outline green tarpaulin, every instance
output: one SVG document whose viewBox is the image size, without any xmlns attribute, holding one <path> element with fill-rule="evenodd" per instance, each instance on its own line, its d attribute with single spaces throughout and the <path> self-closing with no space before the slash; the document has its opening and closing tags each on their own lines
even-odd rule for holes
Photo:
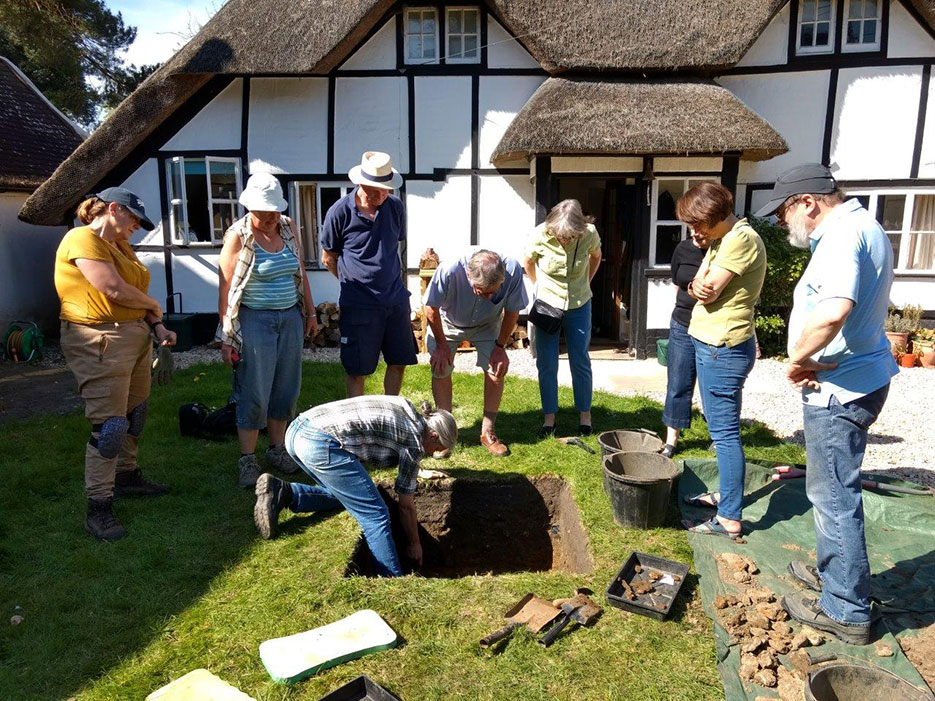
<svg viewBox="0 0 935 701">
<path fill-rule="evenodd" d="M 873 646 L 848 646 L 835 640 L 824 644 L 820 651 L 838 655 L 840 661 L 878 665 L 925 689 L 924 682 L 893 636 L 915 635 L 921 625 L 935 622 L 935 496 L 885 495 L 864 489 L 865 528 L 872 578 L 872 597 L 880 602 L 874 608 L 883 615 L 874 625 L 872 640 L 885 642 L 896 653 L 891 657 L 878 657 Z M 805 478 L 772 481 L 773 465 L 747 463 L 743 517 L 746 543 L 737 544 L 728 539 L 706 535 L 689 534 L 705 612 L 714 622 L 719 671 L 728 701 L 778 696 L 775 691 L 739 679 L 740 652 L 718 621 L 713 604 L 715 596 L 736 593 L 734 585 L 719 579 L 716 554 L 729 551 L 752 558 L 760 569 L 757 579 L 777 596 L 801 590 L 785 569 L 793 558 L 814 562 L 814 530 L 812 510 L 805 492 Z M 678 488 L 683 518 L 698 522 L 712 516 L 712 510 L 686 505 L 682 497 L 718 489 L 717 461 L 686 459 Z"/>
</svg>

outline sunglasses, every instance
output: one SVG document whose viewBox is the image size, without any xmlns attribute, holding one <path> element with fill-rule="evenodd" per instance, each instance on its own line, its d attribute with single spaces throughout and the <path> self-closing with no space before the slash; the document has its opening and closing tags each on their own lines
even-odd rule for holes
<svg viewBox="0 0 935 701">
<path fill-rule="evenodd" d="M 795 195 L 784 201 L 776 211 L 776 216 L 779 223 L 785 226 L 786 222 L 786 216 L 793 207 L 802 201 L 803 197 L 802 195 Z"/>
</svg>

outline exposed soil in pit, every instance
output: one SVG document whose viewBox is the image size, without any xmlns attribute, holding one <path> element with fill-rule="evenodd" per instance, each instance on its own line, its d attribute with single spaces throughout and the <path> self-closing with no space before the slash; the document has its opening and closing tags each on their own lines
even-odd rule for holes
<svg viewBox="0 0 935 701">
<path fill-rule="evenodd" d="M 464 479 L 447 480 L 421 486 L 415 496 L 424 563 L 417 573 L 427 577 L 452 578 L 477 574 L 499 574 L 522 571 L 546 571 L 554 569 L 576 573 L 588 573 L 592 567 L 587 538 L 569 487 L 560 477 L 541 476 L 530 478 L 514 478 L 495 481 Z M 406 540 L 399 522 L 397 496 L 391 483 L 378 483 L 378 488 L 389 508 L 397 550 L 403 559 Z M 372 558 L 365 542 L 361 537 L 347 567 L 346 575 L 373 576 Z"/>
<path fill-rule="evenodd" d="M 899 644 L 908 658 L 914 665 L 930 688 L 935 688 L 935 625 L 930 625 L 914 636 L 902 636 L 898 638 Z"/>
</svg>

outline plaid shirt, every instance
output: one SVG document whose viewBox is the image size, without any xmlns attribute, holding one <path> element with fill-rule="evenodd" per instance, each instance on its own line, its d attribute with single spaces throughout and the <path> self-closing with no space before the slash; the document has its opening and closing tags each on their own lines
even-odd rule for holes
<svg viewBox="0 0 935 701">
<path fill-rule="evenodd" d="M 243 342 L 239 318 L 239 309 L 243 293 L 253 269 L 255 254 L 255 237 L 250 226 L 249 213 L 230 227 L 225 235 L 235 231 L 242 243 L 228 295 L 228 304 L 225 316 L 220 321 L 215 337 L 216 342 L 233 346 L 238 351 L 242 349 Z M 287 217 L 281 216 L 280 234 L 285 244 L 300 263 L 294 276 L 298 294 L 298 303 L 303 316 L 307 316 L 306 309 L 307 305 L 302 274 L 303 260 L 299 252 L 292 221 Z"/>
<path fill-rule="evenodd" d="M 396 485 L 397 492 L 404 494 L 413 494 L 416 490 L 419 462 L 424 454 L 422 437 L 426 427 L 425 422 L 408 400 L 398 396 L 366 395 L 338 401 L 316 406 L 300 415 L 316 428 L 336 438 L 344 449 L 352 453 L 362 461 L 386 468 L 398 463 L 399 469 Z"/>
</svg>

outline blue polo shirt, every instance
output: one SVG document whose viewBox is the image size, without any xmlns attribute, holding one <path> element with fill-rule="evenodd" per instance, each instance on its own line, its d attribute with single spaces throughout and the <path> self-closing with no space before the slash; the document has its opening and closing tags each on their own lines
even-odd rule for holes
<svg viewBox="0 0 935 701">
<path fill-rule="evenodd" d="M 818 373 L 820 391 L 804 389 L 803 400 L 807 404 L 827 407 L 833 395 L 842 405 L 866 395 L 887 384 L 898 371 L 884 329 L 893 277 L 893 252 L 889 239 L 873 217 L 855 198 L 833 208 L 811 234 L 810 244 L 813 254 L 794 292 L 793 307 L 789 322 L 789 351 L 793 349 L 805 327 L 809 317 L 821 301 L 834 298 L 848 299 L 855 303 L 841 330 L 827 346 L 812 358 L 822 362 L 839 363 L 836 369 Z"/>
<path fill-rule="evenodd" d="M 475 294 L 467 276 L 466 269 L 471 257 L 480 248 L 474 248 L 454 263 L 437 268 L 429 284 L 424 297 L 424 305 L 439 308 L 446 323 L 457 328 L 471 328 L 488 324 L 499 318 L 503 311 L 519 312 L 529 303 L 523 280 L 523 270 L 517 261 L 508 257 L 502 257 L 506 272 L 506 277 L 497 292 L 488 301 Z"/>
<path fill-rule="evenodd" d="M 377 210 L 373 221 L 359 212 L 355 199 L 357 188 L 331 206 L 326 215 L 320 234 L 321 248 L 338 255 L 338 276 L 340 284 L 339 306 L 390 306 L 408 301 L 409 293 L 403 284 L 398 245 L 405 239 L 405 217 L 402 201 L 391 194 Z"/>
</svg>

